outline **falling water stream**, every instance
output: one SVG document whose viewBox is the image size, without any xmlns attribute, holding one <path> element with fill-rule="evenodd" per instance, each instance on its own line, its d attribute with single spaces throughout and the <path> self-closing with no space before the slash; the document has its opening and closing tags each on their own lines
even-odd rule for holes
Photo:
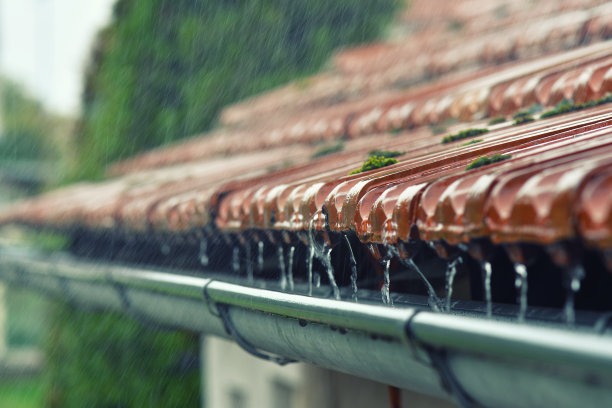
<svg viewBox="0 0 612 408">
<path fill-rule="evenodd" d="M 525 265 L 518 263 L 517 262 L 514 266 L 516 276 L 515 283 L 515 287 L 517 291 L 517 302 L 519 305 L 518 322 L 524 322 L 527 309 L 527 293 L 528 289 L 527 276 L 527 269 Z"/>
<path fill-rule="evenodd" d="M 352 293 L 351 298 L 356 302 L 358 301 L 357 292 L 358 292 L 357 279 L 357 263 L 351 246 L 350 241 L 347 235 L 343 235 L 347 244 L 351 269 L 351 274 L 350 278 L 351 282 Z"/>
<path fill-rule="evenodd" d="M 264 245 L 263 241 L 259 241 L 258 244 L 258 269 L 259 273 L 262 273 L 264 269 Z"/>
<path fill-rule="evenodd" d="M 309 248 L 308 267 L 308 294 L 312 296 L 313 280 L 313 272 L 312 268 L 314 256 L 314 248 L 311 244 Z"/>
<path fill-rule="evenodd" d="M 390 297 L 390 280 L 389 269 L 391 258 L 388 258 L 383 261 L 384 269 L 384 278 L 383 284 L 381 288 L 381 294 L 383 303 L 386 304 L 392 305 L 392 301 Z"/>
<path fill-rule="evenodd" d="M 458 257 L 452 261 L 448 263 L 446 274 L 446 283 L 445 287 L 446 291 L 446 296 L 445 309 L 447 312 L 451 310 L 451 304 L 454 280 L 457 273 L 457 263 L 462 263 L 463 261 L 461 257 Z"/>
<path fill-rule="evenodd" d="M 287 284 L 287 279 L 285 265 L 284 254 L 284 250 L 282 246 L 279 246 L 277 251 L 278 259 L 280 274 L 280 286 L 282 291 L 286 290 Z"/>
<path fill-rule="evenodd" d="M 247 278 L 250 283 L 252 283 L 254 279 L 253 268 L 253 263 L 251 257 L 251 245 L 249 241 L 247 241 L 245 247 L 246 264 L 247 274 Z"/>
<path fill-rule="evenodd" d="M 238 248 L 237 246 L 233 248 L 232 257 L 232 269 L 235 274 L 239 274 L 240 272 L 240 267 L 239 250 L 239 246 Z"/>
<path fill-rule="evenodd" d="M 412 258 L 405 258 L 401 257 L 395 247 L 389 246 L 387 249 L 391 251 L 400 261 L 403 265 L 415 271 L 419 276 L 425 285 L 428 293 L 428 303 L 433 311 L 439 312 L 441 307 L 442 302 L 440 300 L 437 296 L 433 287 L 429 281 L 425 276 L 420 269 L 413 260 Z"/>
<path fill-rule="evenodd" d="M 291 246 L 289 250 L 288 262 L 287 275 L 287 280 L 289 288 L 290 291 L 294 291 L 294 284 L 293 269 L 293 265 L 295 250 L 295 246 Z"/>
<path fill-rule="evenodd" d="M 483 273 L 483 281 L 485 294 L 486 308 L 487 317 L 492 317 L 492 294 L 491 285 L 492 267 L 490 262 L 486 261 L 482 263 Z"/>
<path fill-rule="evenodd" d="M 581 286 L 581 282 L 585 275 L 584 268 L 580 265 L 576 265 L 569 268 L 569 275 L 570 280 L 565 304 L 564 309 L 565 318 L 568 325 L 574 325 L 575 321 L 575 294 L 580 290 Z"/>
<path fill-rule="evenodd" d="M 328 277 L 333 293 L 335 299 L 340 300 L 341 298 L 339 288 L 335 280 L 333 267 L 331 261 L 331 257 L 332 247 L 326 250 L 326 255 L 323 261 L 328 275 Z"/>
<path fill-rule="evenodd" d="M 200 264 L 204 267 L 206 267 L 209 265 L 208 248 L 208 243 L 206 239 L 207 238 L 202 238 L 200 242 L 199 255 Z"/>
</svg>

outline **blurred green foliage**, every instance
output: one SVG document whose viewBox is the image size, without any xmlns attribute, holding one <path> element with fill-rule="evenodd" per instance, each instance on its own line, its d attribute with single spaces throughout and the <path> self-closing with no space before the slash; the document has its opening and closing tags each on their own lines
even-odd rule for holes
<svg viewBox="0 0 612 408">
<path fill-rule="evenodd" d="M 2 123 L 0 130 L 0 160 L 50 160 L 57 159 L 58 152 L 51 136 L 56 123 L 51 115 L 47 114 L 38 102 L 28 96 L 18 85 L 6 80 L 0 80 L 0 112 Z"/>
<path fill-rule="evenodd" d="M 76 163 L 75 178 L 99 178 L 108 162 L 210 129 L 221 108 L 227 104 L 314 72 L 321 67 L 337 47 L 371 40 L 380 34 L 398 5 L 398 0 L 318 0 L 300 1 L 278 0 L 152 0 L 148 1 L 118 0 L 115 6 L 113 21 L 99 36 L 89 67 L 83 97 L 84 111 L 76 133 L 79 158 Z"/>
<path fill-rule="evenodd" d="M 90 407 L 197 407 L 200 403 L 199 344 L 197 335 L 181 332 L 165 332 L 146 327 L 125 316 L 107 312 L 99 313 L 83 310 L 67 304 L 57 303 L 51 310 L 56 322 L 62 322 L 51 327 L 46 349 L 47 359 L 46 371 L 48 388 L 45 405 L 52 408 Z"/>
</svg>

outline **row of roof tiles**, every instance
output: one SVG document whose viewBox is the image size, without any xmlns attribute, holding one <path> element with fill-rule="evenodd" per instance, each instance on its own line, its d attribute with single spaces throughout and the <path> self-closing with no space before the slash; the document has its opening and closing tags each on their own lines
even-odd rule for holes
<svg viewBox="0 0 612 408">
<path fill-rule="evenodd" d="M 361 146 L 305 164 L 270 172 L 265 170 L 266 164 L 278 164 L 278 151 L 189 165 L 123 177 L 105 183 L 76 185 L 44 196 L 5 213 L 2 222 L 21 222 L 64 229 L 87 228 L 96 231 L 155 234 L 205 232 L 212 225 L 219 231 L 240 236 L 244 231 L 264 233 L 273 239 L 307 239 L 309 229 L 339 231 L 353 230 L 364 243 L 395 243 L 418 238 L 428 241 L 443 241 L 452 245 L 469 243 L 485 236 L 497 243 L 512 244 L 531 242 L 547 245 L 580 238 L 589 245 L 608 251 L 612 250 L 612 203 L 609 186 L 612 181 L 612 108 L 602 107 L 516 127 L 504 127 L 486 134 L 482 142 L 466 146 L 453 143 L 443 145 L 426 130 L 375 140 L 379 148 L 405 151 L 398 164 L 354 175 L 346 175 L 362 162 L 368 151 Z M 481 155 L 511 154 L 508 160 L 466 172 L 466 165 Z"/>
<path fill-rule="evenodd" d="M 306 108 L 329 106 L 341 101 L 363 98 L 381 91 L 401 89 L 436 77 L 479 67 L 496 66 L 503 62 L 521 60 L 563 50 L 608 38 L 612 33 L 612 5 L 592 3 L 562 11 L 553 6 L 555 2 L 538 2 L 549 3 L 549 7 L 533 19 L 513 17 L 507 25 L 496 25 L 497 18 L 487 18 L 476 15 L 462 22 L 480 20 L 490 22 L 478 29 L 456 32 L 447 28 L 449 20 L 443 20 L 444 30 L 433 30 L 429 24 L 423 24 L 424 29 L 409 33 L 408 39 L 404 38 L 391 43 L 376 44 L 342 52 L 334 60 L 335 72 L 329 72 L 310 79 L 289 85 L 226 108 L 221 115 L 221 123 L 227 125 L 250 124 L 274 114 L 286 112 L 292 115 L 301 112 Z M 524 10 L 530 10 L 535 6 L 530 3 Z M 445 9 L 444 5 L 437 5 L 437 10 Z"/>
<path fill-rule="evenodd" d="M 205 138 L 198 139 L 173 147 L 161 149 L 118 164 L 111 168 L 111 174 L 119 174 L 226 154 L 234 154 L 296 144 L 311 144 L 343 138 L 352 139 L 375 133 L 382 133 L 404 128 L 441 123 L 451 120 L 469 120 L 502 114 L 506 115 L 534 104 L 549 106 L 567 98 L 580 102 L 600 97 L 612 91 L 612 59 L 609 55 L 609 44 L 605 42 L 574 50 L 521 63 L 513 63 L 504 69 L 487 68 L 450 77 L 405 91 L 382 92 L 365 99 L 336 104 L 332 107 L 307 110 L 298 115 L 286 117 L 274 116 L 262 126 L 236 130 L 222 129 Z"/>
</svg>

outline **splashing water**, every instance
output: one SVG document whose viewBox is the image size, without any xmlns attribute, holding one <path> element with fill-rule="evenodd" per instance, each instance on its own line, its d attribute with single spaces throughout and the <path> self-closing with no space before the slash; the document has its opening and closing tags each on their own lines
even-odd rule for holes
<svg viewBox="0 0 612 408">
<path fill-rule="evenodd" d="M 313 280 L 313 273 L 312 268 L 314 256 L 314 247 L 310 246 L 309 248 L 308 267 L 308 294 L 312 296 Z"/>
<path fill-rule="evenodd" d="M 358 301 L 357 292 L 358 292 L 357 279 L 357 265 L 351 245 L 348 236 L 344 235 L 345 240 L 347 244 L 349 256 L 351 267 L 351 276 L 350 276 L 352 292 L 352 299 L 356 302 Z"/>
<path fill-rule="evenodd" d="M 333 267 L 331 261 L 331 256 L 332 248 L 330 248 L 326 251 L 326 255 L 323 261 L 325 266 L 333 293 L 335 299 L 340 300 L 341 298 L 339 288 L 335 280 Z"/>
<path fill-rule="evenodd" d="M 457 273 L 457 263 L 462 263 L 462 259 L 463 258 L 459 257 L 448 263 L 446 274 L 446 286 L 445 284 L 446 292 L 446 296 L 445 309 L 447 312 L 451 310 L 451 302 L 453 289 L 453 285 L 455 277 Z"/>
<path fill-rule="evenodd" d="M 383 284 L 381 288 L 381 294 L 383 303 L 386 304 L 392 305 L 392 301 L 390 297 L 390 277 L 389 268 L 391 259 L 389 258 L 383 261 L 384 267 L 384 279 Z"/>
<path fill-rule="evenodd" d="M 278 260 L 280 272 L 280 284 L 282 291 L 286 290 L 287 285 L 287 281 L 285 265 L 284 256 L 284 251 L 282 246 L 279 246 L 277 252 L 278 256 Z"/>
<path fill-rule="evenodd" d="M 234 246 L 232 254 L 232 269 L 235 274 L 238 274 L 240 271 L 240 269 L 239 248 Z"/>
<path fill-rule="evenodd" d="M 250 283 L 252 283 L 254 279 L 253 268 L 253 263 L 251 257 L 251 246 L 249 241 L 247 241 L 245 247 L 246 264 L 247 274 L 247 278 Z"/>
<path fill-rule="evenodd" d="M 264 245 L 263 241 L 259 241 L 258 244 L 258 270 L 261 274 L 262 273 L 264 268 Z"/>
<path fill-rule="evenodd" d="M 527 293 L 528 289 L 527 276 L 527 269 L 525 265 L 519 263 L 515 263 L 514 267 L 516 275 L 515 283 L 515 287 L 517 291 L 517 302 L 519 305 L 518 322 L 524 322 L 527 309 Z"/>
<path fill-rule="evenodd" d="M 486 305 L 486 309 L 487 317 L 492 317 L 492 296 L 491 285 L 492 267 L 490 262 L 486 261 L 482 264 L 483 272 L 483 280 L 485 295 Z"/>
<path fill-rule="evenodd" d="M 207 267 L 209 265 L 208 248 L 208 243 L 205 237 L 200 242 L 199 253 L 199 257 L 200 263 L 203 267 Z"/>
<path fill-rule="evenodd" d="M 287 275 L 287 279 L 290 291 L 294 291 L 293 267 L 293 263 L 295 251 L 295 246 L 291 246 L 289 250 L 288 262 Z"/>
<path fill-rule="evenodd" d="M 570 276 L 570 283 L 568 288 L 566 300 L 564 308 L 565 319 L 567 324 L 573 326 L 575 323 L 575 307 L 574 302 L 575 294 L 580 290 L 581 286 L 581 282 L 585 275 L 584 269 L 581 265 L 577 265 L 570 268 L 569 272 Z"/>
</svg>

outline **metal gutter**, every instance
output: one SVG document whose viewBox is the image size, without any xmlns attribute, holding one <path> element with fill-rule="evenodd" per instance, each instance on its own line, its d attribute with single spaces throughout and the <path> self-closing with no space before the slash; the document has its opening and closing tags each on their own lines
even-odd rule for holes
<svg viewBox="0 0 612 408">
<path fill-rule="evenodd" d="M 163 325 L 170 325 L 217 336 L 230 337 L 224 328 L 231 327 L 238 336 L 235 340 L 259 351 L 310 363 L 396 386 L 443 397 L 451 397 L 449 390 L 463 406 L 520 407 L 545 406 L 572 407 L 578 404 L 592 406 L 612 406 L 612 339 L 609 335 L 565 326 L 521 324 L 514 321 L 486 319 L 476 316 L 433 313 L 420 307 L 398 304 L 394 307 L 321 298 L 246 286 L 204 277 L 77 260 L 66 255 L 41 256 L 31 252 L 0 248 L 0 279 L 10 284 L 19 284 L 70 300 L 82 305 L 119 311 Z"/>
</svg>

